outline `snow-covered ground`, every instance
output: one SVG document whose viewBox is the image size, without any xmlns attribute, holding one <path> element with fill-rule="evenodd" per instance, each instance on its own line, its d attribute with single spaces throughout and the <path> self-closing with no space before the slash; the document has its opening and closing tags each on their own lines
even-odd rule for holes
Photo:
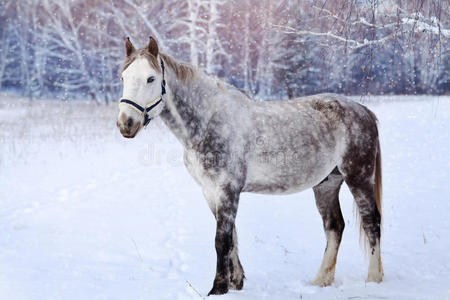
<svg viewBox="0 0 450 300">
<path fill-rule="evenodd" d="M 182 148 L 160 121 L 155 121 L 133 141 L 122 138 L 115 126 L 117 108 L 115 104 L 105 106 L 84 102 L 30 101 L 7 96 L 0 96 L 0 299 L 199 299 L 205 296 L 211 287 L 215 271 L 214 220 L 198 186 L 188 174 L 182 163 Z M 286 196 L 242 195 L 237 220 L 241 259 L 247 278 L 242 291 L 230 291 L 224 299 L 450 299 L 450 97 L 377 97 L 364 100 L 380 119 L 384 180 L 384 224 L 382 247 L 385 277 L 381 284 L 365 283 L 368 262 L 358 242 L 358 228 L 353 215 L 353 201 L 346 186 L 341 190 L 341 203 L 346 225 L 338 260 L 335 284 L 322 289 L 308 285 L 320 265 L 325 243 L 320 216 L 316 209 L 312 191 Z"/>
</svg>

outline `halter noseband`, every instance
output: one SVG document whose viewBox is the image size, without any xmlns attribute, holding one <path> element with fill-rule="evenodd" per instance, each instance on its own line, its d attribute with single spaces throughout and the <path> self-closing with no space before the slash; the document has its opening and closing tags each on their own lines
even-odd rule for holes
<svg viewBox="0 0 450 300">
<path fill-rule="evenodd" d="M 162 72 L 161 93 L 161 95 L 157 97 L 144 107 L 131 100 L 122 98 L 119 103 L 124 103 L 129 105 L 133 108 L 140 112 L 143 116 L 144 118 L 144 122 L 143 127 L 147 126 L 151 119 L 148 114 L 151 110 L 161 103 L 163 99 L 163 95 L 167 94 L 166 93 L 165 71 L 164 61 L 161 58 L 160 61 Z"/>
</svg>

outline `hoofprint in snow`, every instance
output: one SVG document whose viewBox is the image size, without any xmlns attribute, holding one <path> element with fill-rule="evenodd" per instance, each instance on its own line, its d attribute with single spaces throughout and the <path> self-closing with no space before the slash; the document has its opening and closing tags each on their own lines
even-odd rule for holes
<svg viewBox="0 0 450 300">
<path fill-rule="evenodd" d="M 0 293 L 4 299 L 85 299 L 200 299 L 208 292 L 215 269 L 215 253 L 214 244 L 215 222 L 198 186 L 186 171 L 182 161 L 182 148 L 171 134 L 159 121 L 155 121 L 135 139 L 124 141 L 114 124 L 118 104 L 101 105 L 85 102 L 30 101 L 3 95 L 0 99 Z M 334 285 L 324 288 L 308 285 L 322 259 L 325 241 L 320 217 L 315 206 L 312 190 L 288 196 L 268 196 L 242 193 L 237 220 L 241 260 L 245 268 L 247 280 L 242 291 L 231 291 L 221 299 L 328 299 L 332 298 L 417 299 L 445 299 L 450 297 L 450 255 L 447 238 L 450 226 L 446 213 L 450 208 L 449 196 L 450 97 L 376 97 L 360 99 L 379 117 L 383 162 L 384 191 L 382 251 L 385 277 L 381 284 L 364 283 L 368 262 L 358 243 L 358 225 L 353 216 L 353 199 L 345 186 L 341 192 L 341 205 L 346 224 L 338 260 Z"/>
</svg>

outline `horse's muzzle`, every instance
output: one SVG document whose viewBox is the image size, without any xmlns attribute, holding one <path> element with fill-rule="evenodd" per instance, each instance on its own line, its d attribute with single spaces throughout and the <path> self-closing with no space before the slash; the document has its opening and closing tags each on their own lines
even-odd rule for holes
<svg viewBox="0 0 450 300">
<path fill-rule="evenodd" d="M 137 130 L 131 133 L 131 132 L 123 130 L 120 130 L 121 133 L 123 137 L 128 138 L 134 138 L 136 136 L 137 132 Z"/>
<path fill-rule="evenodd" d="M 141 122 L 136 122 L 130 117 L 126 119 L 124 117 L 120 117 L 116 124 L 119 129 L 119 130 L 123 137 L 128 138 L 134 138 L 139 130 L 141 126 Z"/>
</svg>

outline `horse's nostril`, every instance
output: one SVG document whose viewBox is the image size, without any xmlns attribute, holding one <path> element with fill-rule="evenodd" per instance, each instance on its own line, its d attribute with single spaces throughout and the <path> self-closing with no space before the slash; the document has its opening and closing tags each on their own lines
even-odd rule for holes
<svg viewBox="0 0 450 300">
<path fill-rule="evenodd" d="M 130 116 L 130 118 L 128 118 L 127 123 L 127 127 L 130 128 L 133 126 L 133 120 Z"/>
</svg>

